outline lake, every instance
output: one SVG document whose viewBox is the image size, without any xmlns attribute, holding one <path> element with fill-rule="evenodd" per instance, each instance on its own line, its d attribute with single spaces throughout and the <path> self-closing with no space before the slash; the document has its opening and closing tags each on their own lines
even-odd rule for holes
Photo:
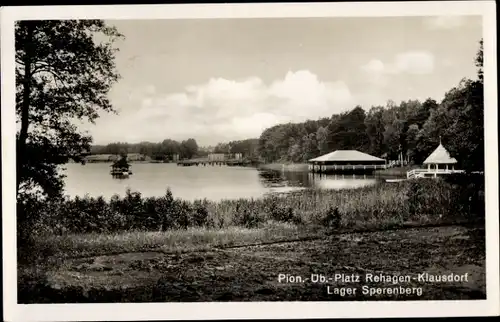
<svg viewBox="0 0 500 322">
<path fill-rule="evenodd" d="M 65 166 L 65 194 L 71 197 L 88 195 L 93 197 L 102 196 L 107 199 L 116 194 L 123 196 L 127 188 L 139 192 L 146 197 L 164 195 L 169 186 L 175 198 L 181 198 L 186 200 L 203 199 L 215 200 L 245 198 L 258 198 L 270 193 L 282 193 L 310 187 L 325 189 L 341 189 L 366 186 L 375 184 L 381 179 L 375 176 L 351 175 L 323 175 L 304 172 L 289 172 L 262 170 L 250 167 L 206 166 L 198 166 L 182 167 L 175 164 L 153 163 L 133 163 L 131 168 L 133 173 L 130 177 L 121 179 L 110 176 L 110 163 L 89 163 L 85 165 L 70 163 Z"/>
</svg>

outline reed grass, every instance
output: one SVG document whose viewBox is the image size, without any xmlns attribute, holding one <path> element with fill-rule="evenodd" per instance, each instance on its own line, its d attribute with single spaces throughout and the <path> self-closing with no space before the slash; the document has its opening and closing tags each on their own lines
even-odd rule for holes
<svg viewBox="0 0 500 322">
<path fill-rule="evenodd" d="M 258 228 L 270 221 L 286 223 L 302 226 L 323 225 L 330 216 L 338 217 L 338 226 L 347 228 L 380 227 L 408 222 L 419 222 L 426 223 L 447 220 L 459 220 L 474 216 L 484 216 L 484 200 L 478 200 L 477 188 L 465 188 L 442 180 L 424 179 L 396 183 L 382 183 L 375 186 L 340 191 L 308 189 L 290 193 L 283 196 L 272 195 L 257 199 L 222 200 L 217 202 L 204 199 L 191 202 L 175 198 L 169 189 L 163 197 L 143 198 L 139 192 L 128 191 L 123 198 L 114 196 L 108 201 L 101 197 L 68 198 L 42 202 L 29 206 L 29 211 L 36 214 L 36 219 L 30 228 L 31 234 L 42 235 L 55 235 L 101 233 L 116 233 L 134 231 L 153 231 L 184 230 L 189 228 L 226 229 L 231 227 Z"/>
<path fill-rule="evenodd" d="M 418 225 L 447 223 L 451 224 L 468 221 L 484 220 L 484 189 L 474 184 L 462 184 L 431 179 L 420 179 L 394 183 L 381 183 L 374 186 L 339 191 L 307 189 L 283 195 L 272 195 L 257 199 L 222 200 L 217 202 L 205 200 L 187 201 L 175 198 L 169 189 L 163 197 L 143 198 L 139 192 L 128 191 L 123 198 L 114 196 L 108 201 L 101 197 L 68 198 L 45 201 L 32 201 L 18 208 L 18 219 L 21 211 L 29 212 L 32 224 L 25 228 L 34 242 L 25 252 L 36 251 L 43 257 L 53 255 L 57 257 L 92 255 L 104 253 L 145 251 L 153 248 L 165 251 L 178 251 L 209 248 L 245 243 L 265 242 L 317 234 L 325 230 L 349 231 L 354 230 L 391 228 L 409 224 Z"/>
</svg>

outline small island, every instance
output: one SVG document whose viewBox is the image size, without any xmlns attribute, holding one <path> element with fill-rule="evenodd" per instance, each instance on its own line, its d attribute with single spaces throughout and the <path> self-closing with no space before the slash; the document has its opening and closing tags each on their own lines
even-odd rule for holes
<svg viewBox="0 0 500 322">
<path fill-rule="evenodd" d="M 114 162 L 111 166 L 111 175 L 114 176 L 128 176 L 132 174 L 132 172 L 130 169 L 130 165 L 127 161 L 127 159 L 126 155 L 124 156 L 123 156 L 118 160 Z"/>
</svg>

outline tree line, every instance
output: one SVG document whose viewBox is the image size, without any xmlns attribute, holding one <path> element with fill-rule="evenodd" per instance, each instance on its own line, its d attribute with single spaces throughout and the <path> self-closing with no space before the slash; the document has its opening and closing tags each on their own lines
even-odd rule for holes
<svg viewBox="0 0 500 322">
<path fill-rule="evenodd" d="M 111 154 L 120 155 L 128 153 L 139 153 L 149 157 L 154 160 L 170 160 L 176 153 L 182 159 L 188 159 L 196 157 L 204 157 L 211 153 L 216 153 L 233 154 L 240 153 L 247 158 L 254 159 L 259 158 L 259 153 L 258 149 L 259 139 L 257 138 L 241 140 L 236 140 L 225 143 L 219 143 L 215 146 L 211 147 L 199 147 L 195 139 L 191 138 L 180 142 L 170 139 L 166 139 L 161 142 L 154 143 L 152 142 L 128 143 L 124 142 L 116 142 L 104 145 L 92 145 L 90 148 L 90 154 Z"/>
<path fill-rule="evenodd" d="M 165 160 L 171 160 L 174 155 L 178 155 L 180 159 L 189 159 L 204 153 L 200 149 L 195 139 L 191 138 L 180 142 L 172 139 L 166 139 L 161 142 L 154 143 L 152 142 L 128 143 L 124 142 L 116 142 L 105 145 L 95 145 L 91 146 L 90 151 L 91 154 L 112 154 L 139 153 L 149 157 L 154 160 L 162 161 Z"/>
<path fill-rule="evenodd" d="M 238 140 L 232 141 L 225 143 L 219 143 L 213 148 L 213 153 L 223 153 L 230 154 L 241 153 L 244 157 L 254 159 L 258 158 L 259 154 L 258 148 L 259 140 L 258 138 L 251 138 L 253 139 Z"/>
<path fill-rule="evenodd" d="M 422 102 L 415 100 L 402 101 L 398 104 L 390 100 L 385 106 L 372 106 L 367 112 L 359 105 L 350 111 L 317 120 L 311 120 L 301 123 L 290 123 L 277 125 L 264 130 L 259 139 L 258 154 L 267 162 L 304 162 L 312 158 L 340 149 L 354 149 L 391 160 L 395 160 L 401 155 L 412 163 L 421 164 L 425 159 L 438 145 L 440 141 L 465 170 L 484 171 L 484 120 L 483 111 L 484 107 L 483 88 L 483 42 L 481 39 L 475 61 L 479 77 L 475 80 L 462 79 L 459 84 L 448 91 L 440 103 L 430 98 Z"/>
</svg>

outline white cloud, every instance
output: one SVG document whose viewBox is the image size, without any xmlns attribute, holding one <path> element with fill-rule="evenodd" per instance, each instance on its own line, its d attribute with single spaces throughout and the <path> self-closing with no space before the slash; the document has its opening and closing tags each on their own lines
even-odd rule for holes
<svg viewBox="0 0 500 322">
<path fill-rule="evenodd" d="M 318 80 L 317 76 L 308 71 L 300 71 L 296 72 L 288 72 L 284 80 L 276 81 L 267 89 L 267 97 L 274 101 L 279 100 L 280 110 L 279 115 L 289 115 L 296 118 L 304 118 L 318 116 L 324 116 L 328 111 L 336 106 L 343 106 L 351 101 L 351 94 L 346 84 L 342 82 L 329 83 L 325 83 Z"/>
<path fill-rule="evenodd" d="M 454 15 L 456 16 L 444 16 L 426 17 L 424 20 L 424 24 L 427 28 L 432 29 L 452 29 L 457 28 L 461 26 L 465 23 L 465 17 L 463 16 L 458 16 Z"/>
<path fill-rule="evenodd" d="M 366 64 L 361 66 L 361 69 L 365 72 L 366 78 L 369 82 L 376 84 L 380 86 L 384 86 L 387 85 L 387 78 L 385 75 L 387 72 L 386 67 L 383 62 L 377 59 L 372 59 Z"/>
<path fill-rule="evenodd" d="M 423 51 L 417 51 L 413 52 L 408 52 L 401 54 L 397 55 L 394 64 L 397 72 L 404 72 L 412 74 L 429 74 L 433 72 L 434 68 L 434 57 L 431 53 Z"/>
<path fill-rule="evenodd" d="M 362 69 L 368 72 L 377 73 L 381 73 L 384 71 L 385 67 L 383 62 L 377 59 L 372 59 L 366 64 L 362 66 Z"/>
<path fill-rule="evenodd" d="M 298 122 L 327 116 L 353 107 L 353 100 L 350 90 L 344 82 L 323 82 L 314 74 L 306 70 L 287 73 L 284 78 L 268 84 L 264 83 L 260 78 L 254 77 L 242 80 L 231 80 L 220 78 L 212 78 L 207 83 L 188 86 L 181 92 L 161 95 L 156 92 L 141 89 L 141 105 L 139 109 L 120 115 L 118 128 L 123 128 L 127 118 L 129 125 L 135 127 L 133 131 L 127 130 L 120 134 L 119 141 L 137 141 L 137 137 L 146 140 L 156 141 L 170 138 L 179 140 L 194 137 L 202 144 L 214 144 L 221 141 L 258 137 L 265 128 L 284 122 Z"/>
<path fill-rule="evenodd" d="M 403 73 L 412 74 L 431 74 L 434 70 L 434 55 L 425 51 L 410 51 L 396 55 L 393 61 L 385 64 L 381 61 L 377 59 L 372 59 L 366 64 L 361 66 L 361 68 L 366 74 L 371 82 L 383 85 L 387 83 L 387 79 L 385 75 L 392 74 L 399 74 Z"/>
</svg>

